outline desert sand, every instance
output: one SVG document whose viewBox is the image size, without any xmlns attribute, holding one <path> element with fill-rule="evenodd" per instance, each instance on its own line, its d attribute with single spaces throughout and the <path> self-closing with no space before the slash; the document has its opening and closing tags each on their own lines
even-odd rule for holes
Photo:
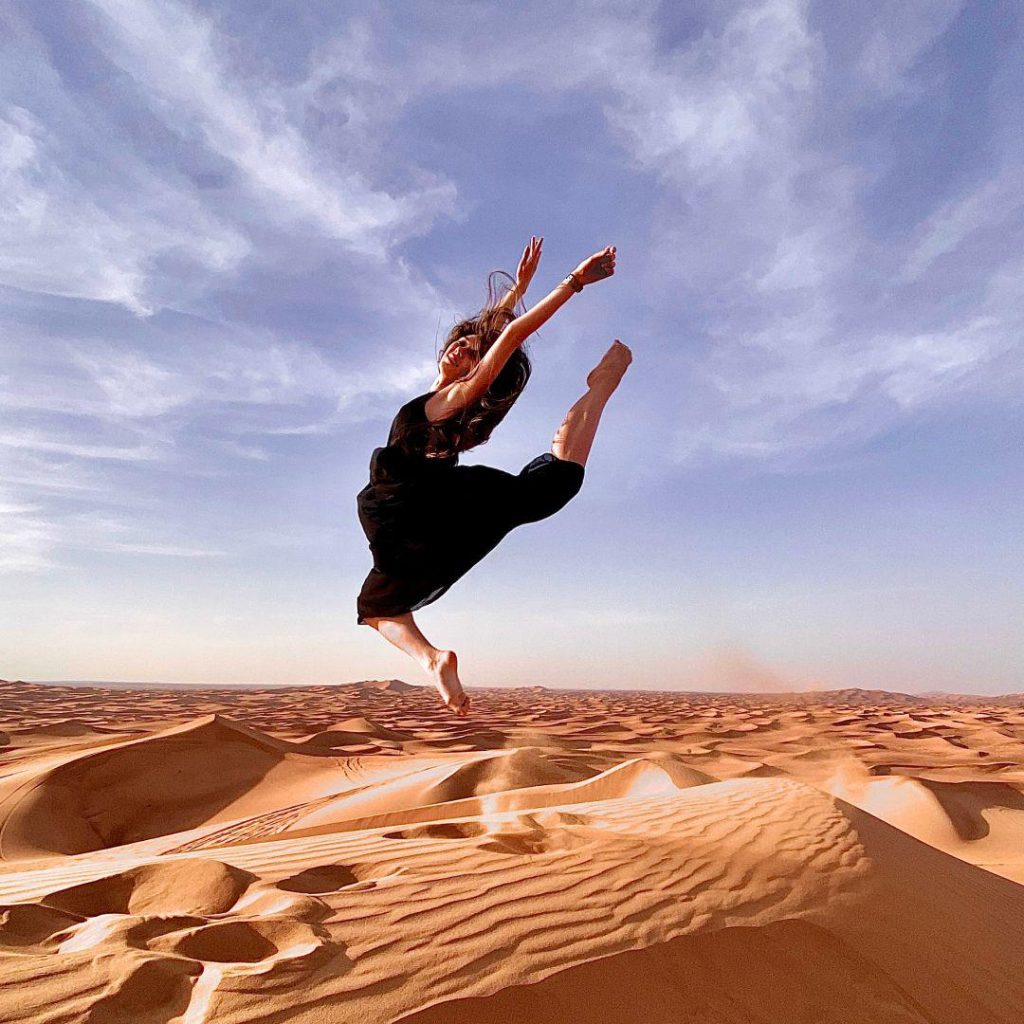
<svg viewBox="0 0 1024 1024">
<path fill-rule="evenodd" d="M 342 686 L 277 689 L 111 689 L 0 682 L 0 1019 L 13 1022 L 419 1022 L 882 1024 L 1019 1024 L 1024 1011 L 1024 698 L 908 697 L 874 691 L 779 695 L 476 689 L 471 718 L 457 719 L 426 689 L 388 680 Z"/>
</svg>

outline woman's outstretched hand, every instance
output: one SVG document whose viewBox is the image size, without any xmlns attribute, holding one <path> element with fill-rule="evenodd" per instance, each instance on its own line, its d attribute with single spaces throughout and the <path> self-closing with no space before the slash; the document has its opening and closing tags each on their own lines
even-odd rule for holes
<svg viewBox="0 0 1024 1024">
<path fill-rule="evenodd" d="M 544 237 L 531 236 L 531 241 L 525 248 L 517 270 L 517 292 L 521 297 L 529 287 L 538 265 L 541 254 L 541 249 Z"/>
<path fill-rule="evenodd" d="M 583 285 L 590 284 L 614 275 L 616 247 L 610 246 L 583 261 L 574 272 Z"/>
</svg>

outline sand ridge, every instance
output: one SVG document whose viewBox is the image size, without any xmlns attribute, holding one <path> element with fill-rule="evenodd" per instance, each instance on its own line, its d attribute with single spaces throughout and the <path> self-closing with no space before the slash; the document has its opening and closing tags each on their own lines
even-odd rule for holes
<svg viewBox="0 0 1024 1024">
<path fill-rule="evenodd" d="M 471 719 L 456 719 L 424 689 L 387 679 L 344 687 L 135 690 L 0 684 L 0 1004 L 4 1019 L 36 1022 L 74 1019 L 193 1022 L 208 1020 L 535 1021 L 1018 1021 L 1024 1002 L 1024 933 L 1024 701 L 851 691 L 781 695 L 477 690 Z"/>
</svg>

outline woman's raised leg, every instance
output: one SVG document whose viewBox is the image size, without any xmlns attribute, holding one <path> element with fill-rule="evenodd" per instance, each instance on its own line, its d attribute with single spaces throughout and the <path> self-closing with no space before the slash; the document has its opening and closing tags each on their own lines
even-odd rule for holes
<svg viewBox="0 0 1024 1024">
<path fill-rule="evenodd" d="M 469 697 L 465 694 L 458 676 L 456 655 L 454 651 L 439 650 L 429 642 L 420 630 L 410 611 L 401 615 L 392 617 L 365 617 L 364 621 L 379 632 L 385 639 L 409 655 L 428 673 L 446 705 L 462 717 L 468 713 Z"/>
<path fill-rule="evenodd" d="M 585 465 L 591 449 L 601 415 L 608 400 L 618 385 L 632 358 L 630 350 L 616 339 L 587 378 L 588 390 L 570 409 L 552 441 L 551 452 L 557 457 Z"/>
</svg>

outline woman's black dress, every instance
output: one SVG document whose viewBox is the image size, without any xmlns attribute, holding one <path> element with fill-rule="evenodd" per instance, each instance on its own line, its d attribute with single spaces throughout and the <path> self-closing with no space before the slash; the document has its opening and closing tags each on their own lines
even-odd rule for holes
<svg viewBox="0 0 1024 1024">
<path fill-rule="evenodd" d="M 517 475 L 484 465 L 459 466 L 457 454 L 444 459 L 425 455 L 436 428 L 425 415 L 425 404 L 434 392 L 429 391 L 403 405 L 392 423 L 387 445 L 372 451 L 369 482 L 357 495 L 358 514 L 373 557 L 373 566 L 363 584 L 357 600 L 357 623 L 365 624 L 365 617 L 394 616 L 416 610 L 436 600 L 516 527 L 554 515 L 582 488 L 584 465 L 546 453 L 531 460 Z"/>
</svg>

